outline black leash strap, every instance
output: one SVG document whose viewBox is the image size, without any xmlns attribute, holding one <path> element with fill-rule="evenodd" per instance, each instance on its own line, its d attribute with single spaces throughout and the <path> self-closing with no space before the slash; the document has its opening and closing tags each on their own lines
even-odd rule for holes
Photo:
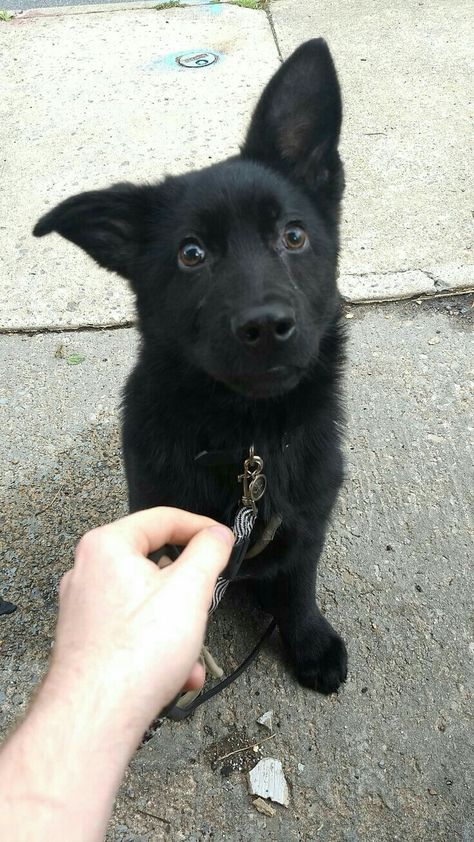
<svg viewBox="0 0 474 842">
<path fill-rule="evenodd" d="M 236 670 L 233 671 L 230 675 L 223 679 L 216 685 L 200 695 L 185 708 L 181 708 L 176 705 L 176 699 L 166 708 L 160 714 L 160 719 L 166 717 L 174 721 L 182 721 L 195 711 L 199 706 L 206 702 L 225 689 L 237 679 L 245 670 L 255 658 L 263 645 L 273 632 L 276 626 L 275 620 L 272 620 L 262 636 L 249 654 Z"/>
<path fill-rule="evenodd" d="M 250 505 L 243 505 L 237 511 L 232 529 L 236 540 L 227 566 L 222 576 L 218 578 L 214 591 L 211 605 L 208 613 L 209 617 L 217 608 L 231 580 L 236 577 L 248 550 L 252 534 L 257 518 L 257 512 L 255 507 Z M 263 644 L 270 636 L 276 627 L 273 619 L 265 632 L 249 654 L 236 670 L 213 687 L 201 694 L 185 707 L 180 707 L 177 703 L 180 698 L 179 694 L 172 703 L 161 712 L 159 719 L 166 717 L 175 721 L 182 721 L 195 711 L 199 706 L 213 697 L 233 683 L 255 658 Z"/>
<path fill-rule="evenodd" d="M 263 472 L 263 459 L 255 453 L 253 444 L 251 446 L 248 455 L 243 462 L 243 472 L 237 479 L 244 484 L 240 507 L 237 511 L 232 528 L 235 538 L 234 546 L 227 567 L 216 583 L 208 616 L 216 610 L 230 582 L 236 577 L 249 549 L 253 530 L 256 523 L 258 512 L 256 503 L 264 495 L 266 488 L 266 478 Z M 213 687 L 199 695 L 185 706 L 179 706 L 180 694 L 164 709 L 145 734 L 143 742 L 150 740 L 165 717 L 175 721 L 183 721 L 201 705 L 225 689 L 236 680 L 255 658 L 264 643 L 272 634 L 277 624 L 273 619 L 263 635 L 239 667 Z M 195 457 L 196 463 L 206 467 L 240 463 L 242 456 L 242 449 L 231 451 L 203 451 Z M 273 518 L 270 532 L 266 539 L 257 543 L 259 553 L 270 542 L 281 523 L 281 518 Z M 284 438 L 281 444 L 282 453 L 290 445 Z"/>
</svg>

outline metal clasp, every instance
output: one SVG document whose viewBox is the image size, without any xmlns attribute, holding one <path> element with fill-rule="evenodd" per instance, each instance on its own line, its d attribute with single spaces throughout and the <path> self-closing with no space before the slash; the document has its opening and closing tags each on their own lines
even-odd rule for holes
<svg viewBox="0 0 474 842">
<path fill-rule="evenodd" d="M 238 481 L 243 483 L 243 492 L 241 500 L 243 506 L 250 506 L 255 513 L 257 511 L 256 502 L 262 498 L 266 489 L 266 478 L 263 472 L 263 459 L 255 453 L 254 445 L 252 444 L 249 450 L 249 455 L 244 462 L 244 466 L 243 473 L 238 476 Z"/>
</svg>

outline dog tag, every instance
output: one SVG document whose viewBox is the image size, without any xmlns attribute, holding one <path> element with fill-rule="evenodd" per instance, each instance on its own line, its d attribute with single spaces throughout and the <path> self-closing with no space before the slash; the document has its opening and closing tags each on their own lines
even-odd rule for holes
<svg viewBox="0 0 474 842">
<path fill-rule="evenodd" d="M 253 502 L 256 502 L 262 498 L 265 492 L 266 488 L 266 478 L 264 474 L 258 474 L 249 484 L 248 488 L 250 497 Z"/>
</svg>

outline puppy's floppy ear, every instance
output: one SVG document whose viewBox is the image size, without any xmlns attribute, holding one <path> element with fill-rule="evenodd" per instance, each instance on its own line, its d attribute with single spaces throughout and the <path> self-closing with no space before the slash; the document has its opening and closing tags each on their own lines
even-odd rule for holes
<svg viewBox="0 0 474 842">
<path fill-rule="evenodd" d="M 301 45 L 280 68 L 267 85 L 255 109 L 242 151 L 244 157 L 260 161 L 291 177 L 304 182 L 312 189 L 322 188 L 340 175 L 342 181 L 341 165 L 337 150 L 342 118 L 342 105 L 339 85 L 334 65 L 326 42 L 320 38 L 311 40 Z"/>
<path fill-rule="evenodd" d="M 82 248 L 103 267 L 130 279 L 133 266 L 143 250 L 148 238 L 154 213 L 154 205 L 157 204 L 156 190 L 147 185 L 137 186 L 127 183 L 120 183 L 108 189 L 81 193 L 65 200 L 46 214 L 38 221 L 33 230 L 35 236 L 40 237 L 55 231 Z"/>
</svg>

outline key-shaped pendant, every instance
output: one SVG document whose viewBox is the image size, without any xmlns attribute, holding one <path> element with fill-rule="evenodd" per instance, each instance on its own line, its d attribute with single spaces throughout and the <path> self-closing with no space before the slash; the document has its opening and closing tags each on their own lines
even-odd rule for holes
<svg viewBox="0 0 474 842">
<path fill-rule="evenodd" d="M 249 455 L 244 463 L 244 471 L 238 478 L 239 482 L 243 482 L 242 506 L 251 506 L 255 512 L 257 509 L 256 502 L 262 498 L 266 489 L 266 478 L 263 472 L 263 459 L 255 454 L 254 447 L 252 444 L 249 451 Z"/>
</svg>

